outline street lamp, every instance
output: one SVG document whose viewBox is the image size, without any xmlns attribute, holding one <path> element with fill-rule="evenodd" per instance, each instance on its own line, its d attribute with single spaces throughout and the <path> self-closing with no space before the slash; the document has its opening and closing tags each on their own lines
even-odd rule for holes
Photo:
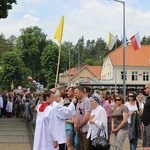
<svg viewBox="0 0 150 150">
<path fill-rule="evenodd" d="M 126 71 L 125 67 L 126 63 L 126 51 L 125 53 L 126 49 L 126 43 L 125 28 L 125 1 L 117 0 L 112 0 L 123 4 L 123 94 L 125 101 L 126 99 L 126 78 L 125 80 L 126 75 Z"/>
<path fill-rule="evenodd" d="M 70 53 L 71 49 L 71 45 L 70 43 L 69 50 L 69 78 L 68 83 L 68 87 L 70 87 Z"/>
</svg>

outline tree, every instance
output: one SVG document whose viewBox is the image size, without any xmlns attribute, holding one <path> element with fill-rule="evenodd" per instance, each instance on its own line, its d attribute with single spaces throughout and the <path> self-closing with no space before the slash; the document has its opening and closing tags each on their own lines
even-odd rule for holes
<svg viewBox="0 0 150 150">
<path fill-rule="evenodd" d="M 30 27 L 23 29 L 21 29 L 21 34 L 18 38 L 17 40 L 16 49 L 20 55 L 20 56 L 22 59 L 27 68 L 29 68 L 31 72 L 30 72 L 29 76 L 30 74 L 36 81 L 40 82 L 41 70 L 42 70 L 41 65 L 40 58 L 43 51 L 47 44 L 46 37 L 46 36 L 42 31 L 41 29 L 36 26 L 34 27 Z"/>
<path fill-rule="evenodd" d="M 1 34 L 0 37 L 0 58 L 1 58 L 3 53 L 10 51 L 12 51 L 14 47 L 12 41 L 9 39 L 5 39 L 5 38 L 4 34 Z"/>
<path fill-rule="evenodd" d="M 95 44 L 95 40 L 88 40 L 86 44 L 86 50 L 85 54 L 86 54 L 88 58 L 92 59 L 95 57 L 93 55 L 95 54 L 93 52 L 95 48 L 96 42 Z M 91 57 L 92 57 L 93 58 L 91 58 Z"/>
<path fill-rule="evenodd" d="M 14 52 L 5 52 L 7 53 L 3 54 L 2 61 L 2 66 L 3 70 L 1 75 L 1 82 L 0 80 L 2 88 L 5 89 L 10 90 L 10 85 L 13 80 L 13 82 L 15 87 L 19 86 L 17 85 L 25 86 L 27 84 L 27 80 L 28 70 L 25 66 L 23 62 L 19 56 L 18 53 Z"/>
<path fill-rule="evenodd" d="M 0 3 L 0 18 L 7 18 L 8 16 L 8 12 L 11 8 L 12 10 L 12 4 L 14 4 L 12 3 L 17 4 L 17 1 L 15 0 L 1 0 Z"/>
<path fill-rule="evenodd" d="M 95 41 L 96 40 L 88 40 L 86 44 L 85 51 L 84 55 L 85 54 L 86 55 L 84 60 L 84 64 L 94 65 L 99 66 L 97 65 L 102 65 L 102 60 L 109 52 L 106 42 L 101 38 L 99 38 Z"/>
<path fill-rule="evenodd" d="M 47 88 L 51 88 L 55 86 L 56 72 L 57 68 L 58 52 L 58 47 L 59 46 L 55 45 L 48 44 L 42 53 L 41 59 L 41 63 L 42 67 L 43 67 L 42 72 L 44 72 L 44 76 L 46 80 L 47 86 Z"/>
<path fill-rule="evenodd" d="M 76 45 L 75 44 L 75 49 L 78 55 L 78 57 L 76 57 L 80 60 L 77 61 L 79 64 L 83 64 L 85 58 L 84 51 L 85 53 L 85 48 L 84 37 L 82 36 L 78 41 Z M 80 62 L 78 62 L 78 61 L 79 61 Z"/>
<path fill-rule="evenodd" d="M 93 59 L 87 58 L 86 60 L 85 58 L 84 64 L 86 64 L 93 65 L 93 61 L 94 63 Z"/>
<path fill-rule="evenodd" d="M 12 35 L 6 40 L 8 41 L 9 51 L 13 51 L 16 44 L 17 39 L 18 38 L 13 35 Z"/>
<path fill-rule="evenodd" d="M 145 35 L 142 39 L 141 44 L 144 45 L 150 45 L 150 36 L 146 37 Z"/>
<path fill-rule="evenodd" d="M 69 68 L 69 50 L 70 52 L 70 67 L 74 67 L 75 66 L 75 62 L 77 62 L 73 59 L 74 57 L 73 58 L 74 54 L 74 44 L 73 46 L 72 42 L 64 42 L 62 45 L 61 57 L 64 57 L 64 63 L 65 63 L 60 69 L 63 71 Z"/>
<path fill-rule="evenodd" d="M 51 88 L 55 87 L 56 71 L 57 70 L 58 58 L 59 47 L 54 43 L 50 42 L 46 47 L 42 53 L 41 60 L 41 64 L 43 68 L 42 71 L 44 75 L 44 77 L 46 80 L 46 84 L 48 89 Z M 59 72 L 61 72 L 65 71 L 66 67 L 65 62 L 65 56 L 63 52 L 63 51 L 61 52 L 60 61 Z"/>
</svg>

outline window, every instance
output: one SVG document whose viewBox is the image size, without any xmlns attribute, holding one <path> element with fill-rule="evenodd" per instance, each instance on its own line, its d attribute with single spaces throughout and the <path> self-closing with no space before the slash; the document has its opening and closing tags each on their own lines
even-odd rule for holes
<svg viewBox="0 0 150 150">
<path fill-rule="evenodd" d="M 122 81 L 124 77 L 124 74 L 122 70 L 121 72 L 121 77 Z M 127 72 L 125 70 L 125 80 L 127 80 Z"/>
<path fill-rule="evenodd" d="M 149 81 L 149 72 L 143 72 L 143 81 Z"/>
<path fill-rule="evenodd" d="M 132 74 L 132 81 L 137 81 L 138 79 L 138 72 L 137 71 L 133 71 Z"/>
</svg>

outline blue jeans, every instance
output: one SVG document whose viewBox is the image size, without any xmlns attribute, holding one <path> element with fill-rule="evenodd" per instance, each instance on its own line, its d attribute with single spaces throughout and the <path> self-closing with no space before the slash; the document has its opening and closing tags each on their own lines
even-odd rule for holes
<svg viewBox="0 0 150 150">
<path fill-rule="evenodd" d="M 133 141 L 129 141 L 130 143 L 130 150 L 136 150 L 137 146 L 138 137 L 137 139 L 136 137 Z M 131 126 L 131 124 L 128 124 L 128 132 Z"/>
<path fill-rule="evenodd" d="M 137 146 L 137 140 L 133 142 L 130 142 L 130 150 L 136 150 Z"/>
<path fill-rule="evenodd" d="M 77 134 L 79 133 L 77 132 L 76 131 L 73 143 L 73 146 L 77 149 L 75 150 L 80 150 L 80 145 Z"/>
</svg>

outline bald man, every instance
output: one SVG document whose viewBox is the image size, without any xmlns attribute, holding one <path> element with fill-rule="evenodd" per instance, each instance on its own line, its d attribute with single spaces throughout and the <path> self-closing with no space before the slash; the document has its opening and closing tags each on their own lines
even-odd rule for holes
<svg viewBox="0 0 150 150">
<path fill-rule="evenodd" d="M 150 150 L 150 138 L 149 140 L 150 136 L 150 82 L 145 85 L 145 89 L 144 89 L 147 96 L 148 96 L 146 101 L 144 105 L 144 109 L 143 111 L 142 118 L 143 124 L 142 122 L 143 132 L 143 146 L 144 150 Z"/>
</svg>

